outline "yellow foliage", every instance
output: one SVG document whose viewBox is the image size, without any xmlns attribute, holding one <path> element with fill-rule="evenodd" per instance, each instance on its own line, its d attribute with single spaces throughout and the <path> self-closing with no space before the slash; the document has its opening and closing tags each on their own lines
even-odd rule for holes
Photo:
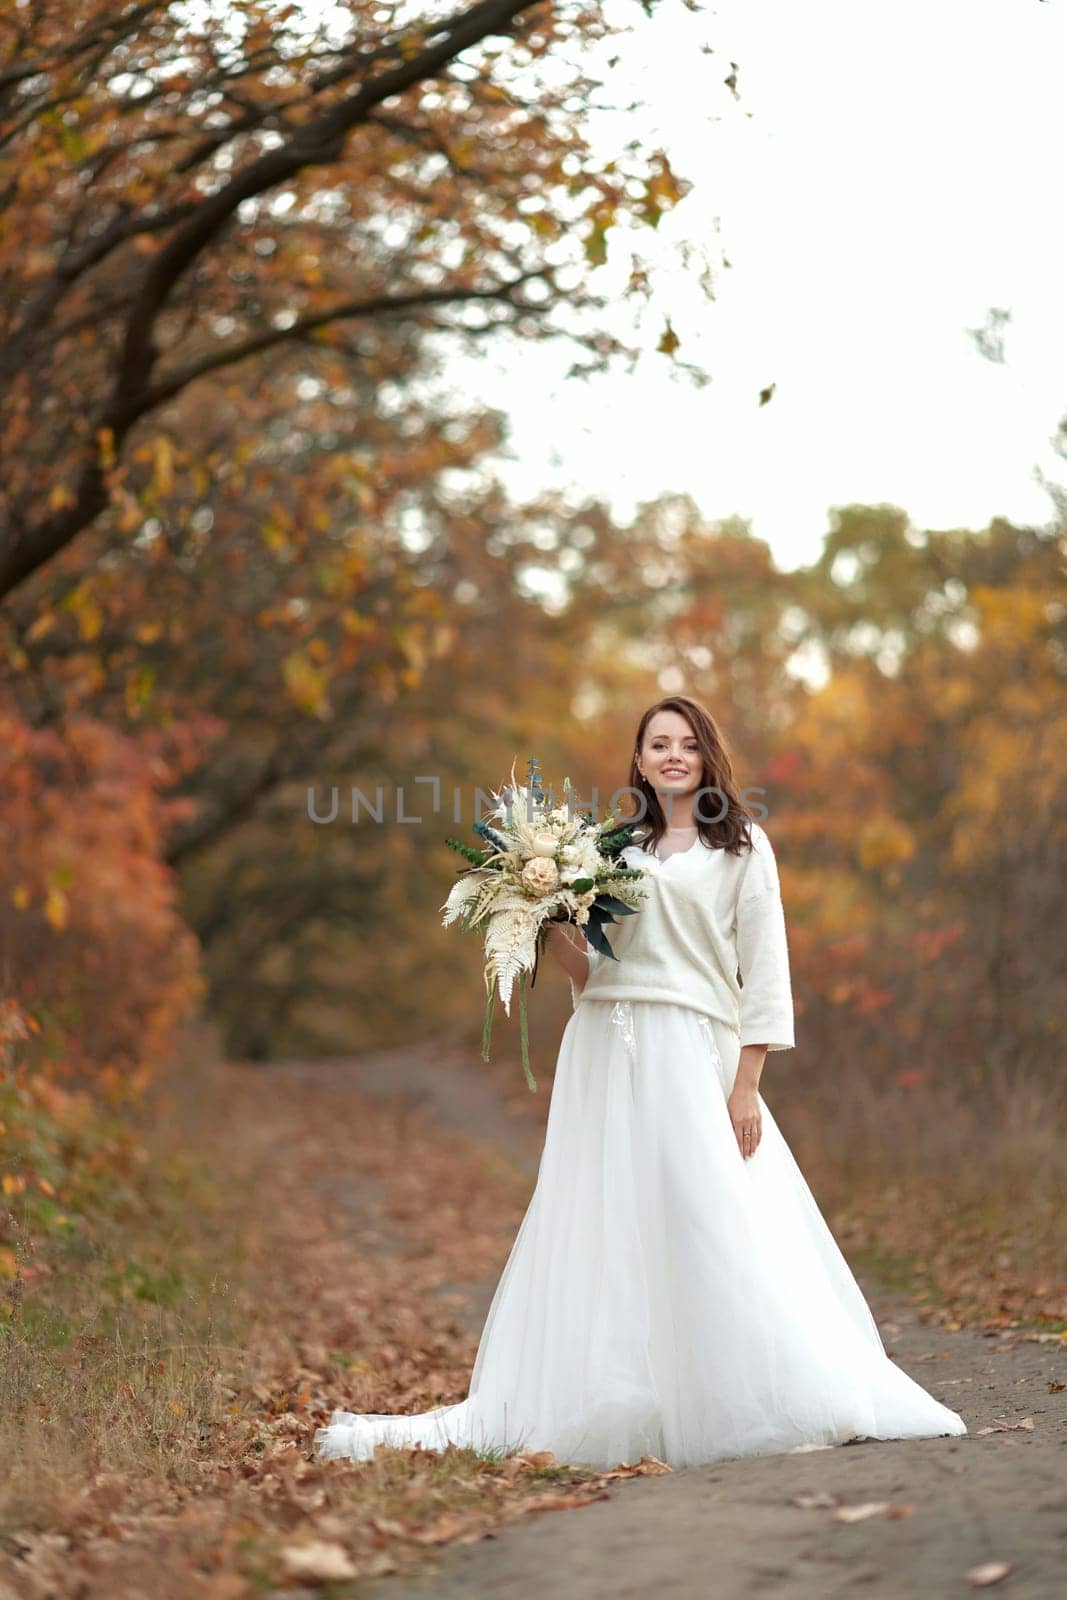
<svg viewBox="0 0 1067 1600">
<path fill-rule="evenodd" d="M 282 663 L 284 681 L 290 697 L 302 710 L 324 719 L 333 715 L 328 696 L 329 680 L 325 673 L 313 665 L 304 651 L 296 651 L 287 656 Z"/>
<path fill-rule="evenodd" d="M 860 865 L 867 870 L 882 870 L 893 867 L 912 858 L 916 850 L 916 840 L 911 830 L 891 814 L 881 814 L 864 822 L 859 830 L 857 848 Z"/>
<path fill-rule="evenodd" d="M 406 659 L 409 667 L 417 675 L 410 681 L 417 682 L 419 674 L 426 668 L 426 653 L 422 637 L 413 629 L 397 629 L 395 638 Z"/>
<path fill-rule="evenodd" d="M 120 531 L 125 532 L 132 532 L 139 529 L 144 518 L 144 512 L 140 504 L 135 497 L 125 493 L 122 497 L 122 507 L 117 520 Z"/>
<path fill-rule="evenodd" d="M 97 429 L 97 437 L 99 449 L 99 461 L 102 468 L 106 470 L 115 466 L 116 460 L 114 430 L 110 427 Z"/>
<path fill-rule="evenodd" d="M 78 616 L 79 632 L 84 641 L 93 641 L 99 636 L 103 622 L 103 613 L 96 601 L 89 601 L 80 611 Z"/>
<path fill-rule="evenodd" d="M 31 626 L 26 632 L 25 637 L 29 642 L 34 642 L 46 636 L 56 623 L 55 613 L 51 611 L 44 611 L 39 615 Z"/>
<path fill-rule="evenodd" d="M 373 634 L 377 631 L 378 625 L 373 619 L 362 614 L 351 608 L 345 608 L 341 614 L 341 619 L 345 632 L 354 637 Z"/>
<path fill-rule="evenodd" d="M 1048 592 L 1019 585 L 995 588 L 976 584 L 970 591 L 970 599 L 980 615 L 979 626 L 983 635 L 990 640 L 999 640 L 1015 646 L 1027 643 L 1044 632 L 1048 624 Z"/>
<path fill-rule="evenodd" d="M 63 931 L 69 923 L 69 900 L 63 890 L 57 887 L 53 887 L 49 890 L 44 903 L 44 914 L 45 918 L 53 929 L 58 932 Z"/>
<path fill-rule="evenodd" d="M 165 435 L 159 435 L 153 440 L 154 486 L 161 497 L 171 493 L 174 486 L 174 447 L 172 441 Z"/>
</svg>

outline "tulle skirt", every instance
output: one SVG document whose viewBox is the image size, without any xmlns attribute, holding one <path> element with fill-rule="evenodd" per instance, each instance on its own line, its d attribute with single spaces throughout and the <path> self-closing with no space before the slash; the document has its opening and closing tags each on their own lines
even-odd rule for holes
<svg viewBox="0 0 1067 1600">
<path fill-rule="evenodd" d="M 675 1468 L 857 1439 L 966 1434 L 963 1418 L 927 1393 L 887 1356 L 871 1311 L 762 1095 L 762 1138 L 754 1155 L 742 1157 L 726 1106 L 740 1055 L 737 1036 L 727 1025 L 684 1006 L 655 1002 L 587 999 L 576 1006 L 562 1037 L 536 1186 L 491 1301 L 465 1400 L 419 1414 L 357 1414 L 337 1409 L 314 1437 L 320 1457 L 366 1459 L 379 1443 L 443 1449 L 451 1442 L 484 1451 L 551 1450 L 561 1462 L 607 1468 L 651 1454 Z M 764 1076 L 774 1081 L 777 1051 L 769 1057 Z"/>
</svg>

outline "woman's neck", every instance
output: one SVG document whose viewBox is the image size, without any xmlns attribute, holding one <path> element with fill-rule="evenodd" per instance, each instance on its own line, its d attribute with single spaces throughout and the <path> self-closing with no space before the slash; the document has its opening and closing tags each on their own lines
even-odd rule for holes
<svg viewBox="0 0 1067 1600">
<path fill-rule="evenodd" d="M 691 824 L 665 824 L 664 837 L 672 837 L 676 839 L 684 837 L 691 837 L 699 832 L 699 826 L 696 822 Z M 646 844 L 654 837 L 654 829 L 647 819 L 637 825 L 637 837 Z"/>
</svg>

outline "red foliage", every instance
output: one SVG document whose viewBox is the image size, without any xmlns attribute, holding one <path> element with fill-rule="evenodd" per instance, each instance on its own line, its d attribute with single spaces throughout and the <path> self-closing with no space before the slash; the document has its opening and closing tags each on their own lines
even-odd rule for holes
<svg viewBox="0 0 1067 1600">
<path fill-rule="evenodd" d="M 149 733 L 137 742 L 85 716 L 71 717 L 58 728 L 35 729 L 11 713 L 0 713 L 0 992 L 15 996 L 36 1025 L 26 1052 L 36 1065 L 113 1087 L 142 1082 L 172 1044 L 175 1027 L 203 995 L 197 941 L 180 918 L 175 876 L 160 860 L 167 827 L 187 810 L 189 802 L 163 796 L 197 742 L 195 728 Z"/>
</svg>

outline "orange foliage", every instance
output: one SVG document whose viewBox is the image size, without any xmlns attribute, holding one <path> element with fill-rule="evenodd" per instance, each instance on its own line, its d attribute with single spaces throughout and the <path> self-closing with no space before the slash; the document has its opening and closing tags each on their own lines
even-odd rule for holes
<svg viewBox="0 0 1067 1600">
<path fill-rule="evenodd" d="M 587 284 L 613 228 L 653 227 L 686 190 L 662 152 L 630 141 L 605 162 L 581 110 L 602 86 L 582 65 L 584 54 L 624 23 L 595 6 L 487 0 L 445 16 L 432 5 L 421 18 L 393 0 L 360 0 L 327 19 L 299 6 L 265 8 L 259 0 L 230 0 L 224 51 L 215 17 L 191 7 L 137 7 L 119 16 L 110 0 L 81 0 L 75 24 L 69 0 L 40 0 L 0 37 L 0 108 L 12 178 L 0 199 L 0 442 L 8 459 L 0 594 L 12 590 L 106 513 L 119 537 L 137 533 L 174 491 L 180 466 L 163 418 L 172 400 L 214 373 L 229 381 L 231 403 L 218 418 L 228 451 L 247 462 L 255 454 L 240 425 L 244 399 L 271 386 L 277 357 L 293 350 L 358 412 L 391 377 L 390 345 L 405 340 L 413 369 L 435 331 L 472 345 L 501 328 L 523 340 L 568 334 L 591 369 L 625 348 L 603 325 L 604 302 Z M 318 689 L 297 662 L 297 693 L 314 700 Z M 647 297 L 648 275 L 633 271 L 626 293 Z M 80 614 L 87 635 L 98 625 L 90 604 Z M 285 522 L 265 537 L 287 538 Z"/>
<path fill-rule="evenodd" d="M 34 729 L 9 712 L 0 714 L 0 989 L 17 997 L 35 1025 L 24 1054 L 30 1063 L 60 1074 L 96 1081 L 115 1091 L 143 1082 L 149 1070 L 169 1052 L 177 1025 L 201 996 L 197 943 L 179 916 L 174 875 L 160 862 L 165 831 L 189 803 L 161 795 L 189 755 L 193 733 L 148 736 L 141 745 L 87 717 L 73 717 L 59 729 Z"/>
</svg>

